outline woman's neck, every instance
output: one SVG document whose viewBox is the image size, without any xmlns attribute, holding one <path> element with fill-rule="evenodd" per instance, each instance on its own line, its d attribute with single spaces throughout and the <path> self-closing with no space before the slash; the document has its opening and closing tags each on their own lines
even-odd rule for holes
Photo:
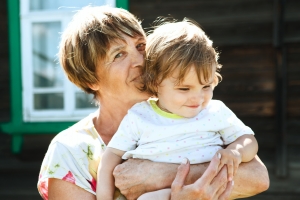
<svg viewBox="0 0 300 200">
<path fill-rule="evenodd" d="M 127 111 L 131 108 L 133 104 L 125 104 L 124 102 L 116 101 L 115 101 L 111 99 L 108 101 L 101 99 L 100 106 L 100 111 L 95 119 L 93 120 L 95 128 L 102 139 L 106 144 L 108 143 L 117 130 L 122 120 L 127 113 Z"/>
</svg>

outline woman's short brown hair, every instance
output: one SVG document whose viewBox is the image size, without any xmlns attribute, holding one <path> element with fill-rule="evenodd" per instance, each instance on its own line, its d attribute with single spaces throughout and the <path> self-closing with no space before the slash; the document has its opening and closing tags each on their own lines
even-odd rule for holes
<svg viewBox="0 0 300 200">
<path fill-rule="evenodd" d="M 62 35 L 59 50 L 59 57 L 60 63 L 70 81 L 87 93 L 92 93 L 96 97 L 96 93 L 89 86 L 100 81 L 96 74 L 96 69 L 99 62 L 104 60 L 112 42 L 120 40 L 124 41 L 124 36 L 136 37 L 139 36 L 144 36 L 145 34 L 138 19 L 126 10 L 119 8 L 114 8 L 107 6 L 96 6 L 98 7 L 87 6 L 77 12 Z"/>
<path fill-rule="evenodd" d="M 164 79 L 172 75 L 174 71 L 179 69 L 178 83 L 182 82 L 185 75 L 192 66 L 194 66 L 200 83 L 209 81 L 210 78 L 214 72 L 215 80 L 214 85 L 216 86 L 221 78 L 221 76 L 218 72 L 221 66 L 218 62 L 218 54 L 212 46 L 212 42 L 196 22 L 185 18 L 182 22 L 174 22 L 176 21 L 161 22 L 147 38 L 146 53 L 146 62 L 143 74 L 144 87 L 141 90 L 145 91 L 157 96 L 157 88 Z"/>
</svg>

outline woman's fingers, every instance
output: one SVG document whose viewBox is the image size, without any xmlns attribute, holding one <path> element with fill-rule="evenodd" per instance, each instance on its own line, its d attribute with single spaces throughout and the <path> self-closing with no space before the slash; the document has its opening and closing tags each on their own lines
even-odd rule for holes
<svg viewBox="0 0 300 200">
<path fill-rule="evenodd" d="M 171 200 L 184 199 L 192 199 L 190 200 L 197 199 L 220 199 L 220 196 L 223 200 L 228 199 L 231 193 L 232 189 L 231 181 L 228 185 L 227 176 L 227 168 L 225 164 L 219 172 L 218 168 L 220 163 L 220 154 L 216 154 L 211 161 L 211 162 L 201 178 L 200 178 L 193 184 L 184 186 L 185 181 L 186 177 L 189 172 L 190 165 L 188 161 L 184 164 L 184 163 L 179 166 L 175 179 L 172 184 L 171 189 Z"/>
<path fill-rule="evenodd" d="M 215 177 L 216 177 L 219 172 L 218 168 L 220 163 L 221 154 L 217 153 L 212 159 L 208 167 L 205 171 L 201 178 L 196 181 L 195 184 L 199 184 L 199 186 L 204 184 L 208 184 L 210 185 Z"/>
<path fill-rule="evenodd" d="M 225 191 L 222 192 L 218 199 L 221 200 L 228 200 L 230 196 L 233 189 L 234 183 L 234 181 L 229 181 L 226 186 Z"/>
<path fill-rule="evenodd" d="M 218 199 L 222 196 L 225 191 L 227 187 L 227 184 L 229 183 L 224 183 L 217 191 L 215 195 L 215 198 Z"/>
<path fill-rule="evenodd" d="M 228 181 L 227 174 L 227 167 L 225 164 L 224 166 L 219 173 L 212 182 L 212 188 L 216 191 L 214 197 L 219 200 L 225 200 L 229 199 L 231 193 L 233 188 L 233 181 Z"/>
<path fill-rule="evenodd" d="M 212 187 L 215 191 L 216 193 L 225 183 L 226 185 L 228 181 L 227 174 L 228 174 L 227 170 L 227 166 L 225 164 L 222 169 L 220 171 L 211 182 L 211 185 Z"/>
<path fill-rule="evenodd" d="M 188 175 L 190 168 L 190 164 L 188 160 L 188 159 L 185 158 L 182 162 L 181 165 L 179 165 L 176 176 L 171 186 L 172 191 L 177 191 L 181 189 L 184 185 L 187 174 Z"/>
</svg>

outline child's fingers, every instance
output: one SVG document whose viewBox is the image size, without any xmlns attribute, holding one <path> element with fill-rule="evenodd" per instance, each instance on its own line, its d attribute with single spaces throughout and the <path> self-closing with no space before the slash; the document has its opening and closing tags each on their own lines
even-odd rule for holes
<svg viewBox="0 0 300 200">
<path fill-rule="evenodd" d="M 224 165 L 224 163 L 222 161 L 222 154 L 218 152 L 217 151 L 216 155 L 220 161 L 218 167 L 218 171 L 222 170 L 221 169 Z"/>
<path fill-rule="evenodd" d="M 234 164 L 234 169 L 233 176 L 237 175 L 236 174 L 240 163 L 236 162 Z"/>
<path fill-rule="evenodd" d="M 228 181 L 232 181 L 233 180 L 234 170 L 234 166 L 233 161 L 231 161 L 227 163 L 228 177 Z"/>
</svg>

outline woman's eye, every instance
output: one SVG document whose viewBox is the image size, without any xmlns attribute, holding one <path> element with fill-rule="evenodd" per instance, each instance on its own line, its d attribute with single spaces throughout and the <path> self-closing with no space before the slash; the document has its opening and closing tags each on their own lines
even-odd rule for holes
<svg viewBox="0 0 300 200">
<path fill-rule="evenodd" d="M 119 53 L 115 56 L 115 60 L 117 58 L 119 58 L 123 56 L 123 53 Z"/>
<path fill-rule="evenodd" d="M 140 43 L 142 44 L 138 44 L 137 47 L 138 51 L 145 51 L 146 44 L 144 43 Z"/>
<path fill-rule="evenodd" d="M 126 56 L 126 52 L 120 52 L 116 54 L 113 60 L 114 61 L 121 60 L 119 59 L 124 59 Z"/>
<path fill-rule="evenodd" d="M 126 52 L 120 52 L 118 53 L 117 53 L 113 59 L 112 63 L 113 62 L 116 62 L 122 60 L 126 57 Z"/>
<path fill-rule="evenodd" d="M 210 86 L 212 85 L 207 85 L 202 88 L 206 89 L 212 87 Z"/>
</svg>

